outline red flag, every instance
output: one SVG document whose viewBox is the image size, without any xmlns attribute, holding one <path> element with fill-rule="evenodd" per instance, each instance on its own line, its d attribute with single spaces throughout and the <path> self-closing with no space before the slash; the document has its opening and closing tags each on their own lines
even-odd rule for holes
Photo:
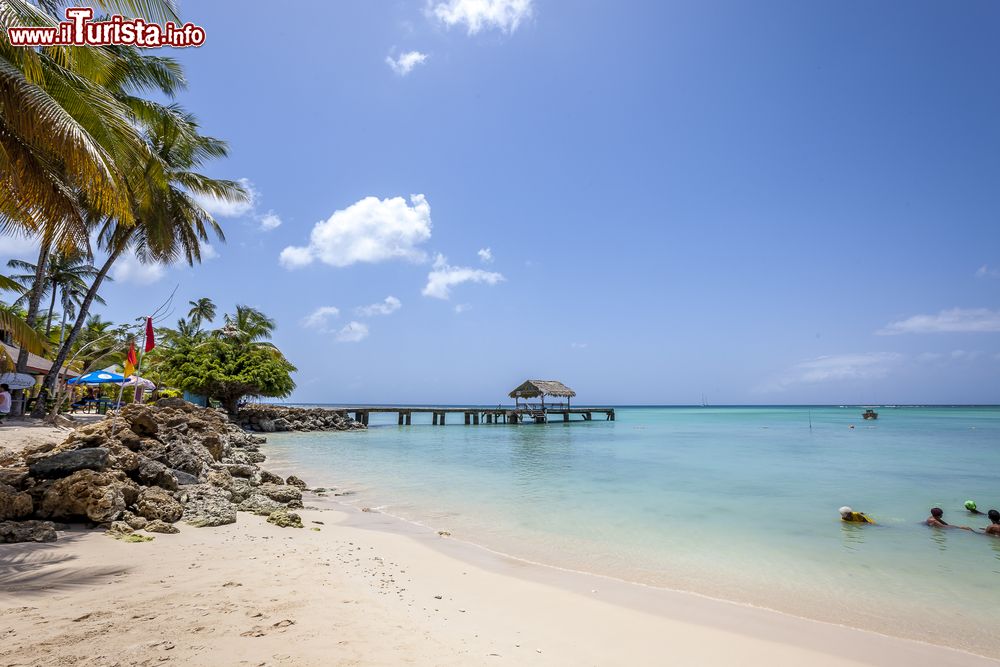
<svg viewBox="0 0 1000 667">
<path fill-rule="evenodd" d="M 154 332 L 152 318 L 147 316 L 146 329 L 146 337 L 144 351 L 148 353 L 155 347 Z"/>
</svg>

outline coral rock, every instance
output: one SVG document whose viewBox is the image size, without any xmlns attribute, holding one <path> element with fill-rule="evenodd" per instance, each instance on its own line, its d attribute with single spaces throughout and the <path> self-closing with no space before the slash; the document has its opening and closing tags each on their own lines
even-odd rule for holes
<svg viewBox="0 0 1000 667">
<path fill-rule="evenodd" d="M 19 519 L 27 517 L 33 512 L 33 501 L 31 495 L 24 492 L 20 492 L 12 486 L 0 483 L 0 521 L 6 521 L 12 519 Z"/>
<path fill-rule="evenodd" d="M 117 520 L 138 497 L 139 487 L 121 472 L 97 472 L 90 470 L 81 470 L 51 484 L 44 493 L 38 514 L 43 517 L 63 519 L 84 518 L 99 523 Z"/>
<path fill-rule="evenodd" d="M 170 523 L 177 521 L 181 518 L 184 512 L 184 507 L 165 490 L 158 487 L 147 487 L 141 491 L 135 505 L 137 514 L 151 520 L 160 520 Z"/>
<path fill-rule="evenodd" d="M 297 513 L 291 512 L 285 509 L 279 509 L 274 511 L 268 516 L 267 521 L 280 527 L 291 527 L 302 528 L 303 524 L 301 518 Z"/>
</svg>

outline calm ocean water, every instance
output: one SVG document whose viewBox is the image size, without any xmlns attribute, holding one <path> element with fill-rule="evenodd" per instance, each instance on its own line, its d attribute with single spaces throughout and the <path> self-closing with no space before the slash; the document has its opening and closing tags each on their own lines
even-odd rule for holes
<svg viewBox="0 0 1000 667">
<path fill-rule="evenodd" d="M 942 507 L 950 523 L 985 527 L 987 519 L 967 514 L 962 502 L 973 498 L 982 510 L 1000 506 L 1000 407 L 882 407 L 877 422 L 863 422 L 860 408 L 822 407 L 618 408 L 617 421 L 542 425 L 429 426 L 429 421 L 398 428 L 394 414 L 374 416 L 368 432 L 270 435 L 267 453 L 276 461 L 296 468 L 308 482 L 353 490 L 344 500 L 393 514 L 512 555 L 544 563 L 773 608 L 795 614 L 1000 655 L 1000 539 L 957 530 L 935 530 L 919 525 L 933 505 Z M 840 523 L 837 509 L 845 504 L 875 517 L 876 527 Z"/>
</svg>

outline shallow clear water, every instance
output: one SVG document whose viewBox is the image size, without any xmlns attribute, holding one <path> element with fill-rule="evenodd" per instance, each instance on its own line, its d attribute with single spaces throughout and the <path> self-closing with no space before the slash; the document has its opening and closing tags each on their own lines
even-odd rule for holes
<svg viewBox="0 0 1000 667">
<path fill-rule="evenodd" d="M 974 498 L 982 510 L 1000 506 L 1000 408 L 882 408 L 877 422 L 863 422 L 860 408 L 618 408 L 617 420 L 530 425 L 432 426 L 428 423 L 399 428 L 394 414 L 372 416 L 371 429 L 358 433 L 271 434 L 266 452 L 275 460 L 295 468 L 310 483 L 352 489 L 345 500 L 420 522 L 497 550 L 540 562 L 765 606 L 796 614 L 1000 655 L 995 629 L 1000 623 L 1000 539 L 954 530 L 935 530 L 919 525 L 932 506 L 941 506 L 949 522 L 984 527 L 988 520 L 967 514 L 962 502 Z M 845 504 L 876 517 L 876 527 L 840 523 L 837 509 Z"/>
</svg>

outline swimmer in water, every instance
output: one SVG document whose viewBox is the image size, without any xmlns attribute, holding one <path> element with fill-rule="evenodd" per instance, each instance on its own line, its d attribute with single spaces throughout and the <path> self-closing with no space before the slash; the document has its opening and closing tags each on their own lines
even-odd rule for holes
<svg viewBox="0 0 1000 667">
<path fill-rule="evenodd" d="M 925 520 L 925 524 L 931 527 L 940 528 L 959 528 L 965 530 L 973 530 L 967 526 L 954 526 L 946 522 L 943 518 L 943 510 L 937 507 L 931 508 L 931 516 Z"/>
<path fill-rule="evenodd" d="M 862 523 L 875 524 L 874 520 L 869 517 L 863 512 L 854 512 L 848 505 L 840 508 L 839 512 L 841 516 L 842 521 L 847 522 Z"/>
<path fill-rule="evenodd" d="M 1000 537 L 1000 512 L 994 509 L 990 509 L 987 514 L 992 523 L 991 525 L 984 529 L 984 534 Z"/>
<path fill-rule="evenodd" d="M 977 508 L 977 504 L 971 500 L 965 501 L 964 506 L 971 514 L 981 515 L 984 512 L 980 512 Z"/>
</svg>

